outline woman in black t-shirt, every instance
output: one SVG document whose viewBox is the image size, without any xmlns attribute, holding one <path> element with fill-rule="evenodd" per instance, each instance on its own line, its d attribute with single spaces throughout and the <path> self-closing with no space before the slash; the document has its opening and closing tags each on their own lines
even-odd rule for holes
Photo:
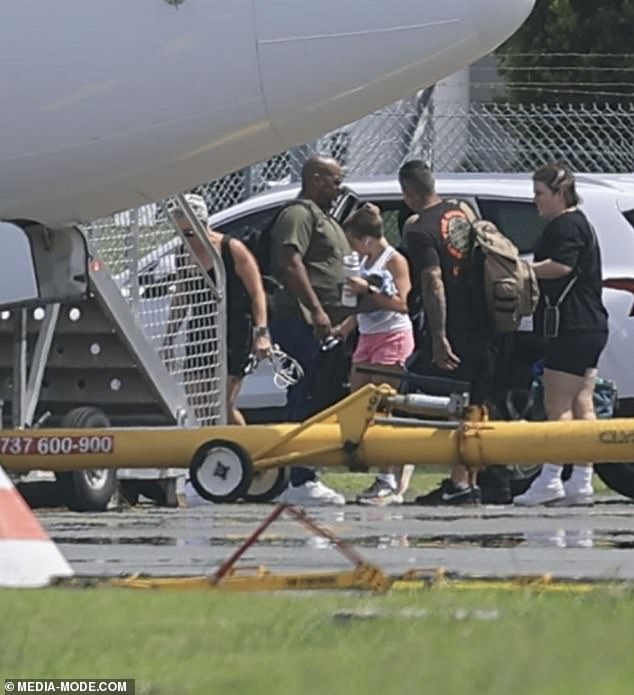
<svg viewBox="0 0 634 695">
<path fill-rule="evenodd" d="M 545 408 L 549 420 L 595 419 L 593 396 L 599 357 L 606 344 L 608 335 L 608 315 L 601 298 L 602 284 L 601 256 L 596 233 L 582 211 L 577 208 L 579 201 L 572 172 L 564 165 L 557 163 L 538 168 L 533 177 L 535 202 L 540 216 L 549 220 L 535 251 L 533 267 L 540 283 L 541 297 L 535 317 L 535 328 L 546 340 L 543 377 Z M 592 464 L 575 465 L 570 479 L 562 484 L 560 466 L 546 463 L 528 491 L 513 500 L 515 504 L 530 506 L 552 502 L 570 505 L 591 504 L 593 500 Z"/>
</svg>

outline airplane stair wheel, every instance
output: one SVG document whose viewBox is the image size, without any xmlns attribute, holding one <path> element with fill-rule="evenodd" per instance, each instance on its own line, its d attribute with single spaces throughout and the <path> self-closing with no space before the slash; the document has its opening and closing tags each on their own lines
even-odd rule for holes
<svg viewBox="0 0 634 695">
<path fill-rule="evenodd" d="M 66 506 L 73 511 L 104 511 L 117 487 L 116 469 L 88 469 L 78 471 L 56 472 L 55 475 L 62 494 L 62 498 Z M 104 412 L 97 408 L 90 406 L 83 406 L 72 409 L 62 418 L 61 427 L 68 428 L 104 428 L 110 426 L 110 420 Z"/>
</svg>

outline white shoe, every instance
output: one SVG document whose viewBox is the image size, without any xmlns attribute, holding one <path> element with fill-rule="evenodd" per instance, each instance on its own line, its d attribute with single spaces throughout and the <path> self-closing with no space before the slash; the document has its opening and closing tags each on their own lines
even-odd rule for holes
<svg viewBox="0 0 634 695">
<path fill-rule="evenodd" d="M 189 479 L 185 484 L 184 493 L 186 508 L 192 508 L 212 505 L 213 503 L 200 496 L 193 486 Z"/>
<path fill-rule="evenodd" d="M 523 506 L 530 507 L 553 503 L 563 499 L 566 495 L 561 479 L 557 478 L 545 484 L 536 479 L 526 492 L 513 498 L 513 504 L 517 506 Z"/>
<path fill-rule="evenodd" d="M 359 494 L 356 500 L 359 505 L 379 506 L 398 505 L 403 504 L 403 495 L 397 491 L 394 487 L 384 480 L 377 478 L 370 487 Z"/>
<path fill-rule="evenodd" d="M 291 485 L 280 495 L 278 501 L 285 504 L 301 506 L 322 506 L 331 505 L 340 506 L 345 505 L 345 500 L 344 496 L 323 484 L 321 481 L 309 481 L 296 487 Z"/>
<path fill-rule="evenodd" d="M 571 484 L 570 480 L 563 482 L 565 497 L 555 503 L 559 506 L 592 506 L 594 503 L 594 491 L 591 484 L 587 484 L 580 488 Z"/>
</svg>

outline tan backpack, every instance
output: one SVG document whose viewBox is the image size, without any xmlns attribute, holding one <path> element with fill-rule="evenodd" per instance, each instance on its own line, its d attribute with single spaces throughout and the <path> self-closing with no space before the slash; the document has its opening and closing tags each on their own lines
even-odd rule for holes
<svg viewBox="0 0 634 695">
<path fill-rule="evenodd" d="M 531 265 L 520 257 L 517 247 L 490 221 L 477 219 L 472 209 L 464 203 L 457 203 L 471 223 L 471 240 L 472 268 L 477 286 L 482 293 L 491 328 L 495 333 L 512 332 L 518 328 L 523 317 L 533 315 L 539 301 L 539 289 L 537 279 Z"/>
</svg>

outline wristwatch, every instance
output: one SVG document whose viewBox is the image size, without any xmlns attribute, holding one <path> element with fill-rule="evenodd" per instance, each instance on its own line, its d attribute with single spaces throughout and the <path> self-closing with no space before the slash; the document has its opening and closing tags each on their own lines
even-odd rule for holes
<svg viewBox="0 0 634 695">
<path fill-rule="evenodd" d="M 269 330 L 267 326 L 254 326 L 253 329 L 253 338 L 256 338 L 265 337 L 269 335 Z"/>
</svg>

